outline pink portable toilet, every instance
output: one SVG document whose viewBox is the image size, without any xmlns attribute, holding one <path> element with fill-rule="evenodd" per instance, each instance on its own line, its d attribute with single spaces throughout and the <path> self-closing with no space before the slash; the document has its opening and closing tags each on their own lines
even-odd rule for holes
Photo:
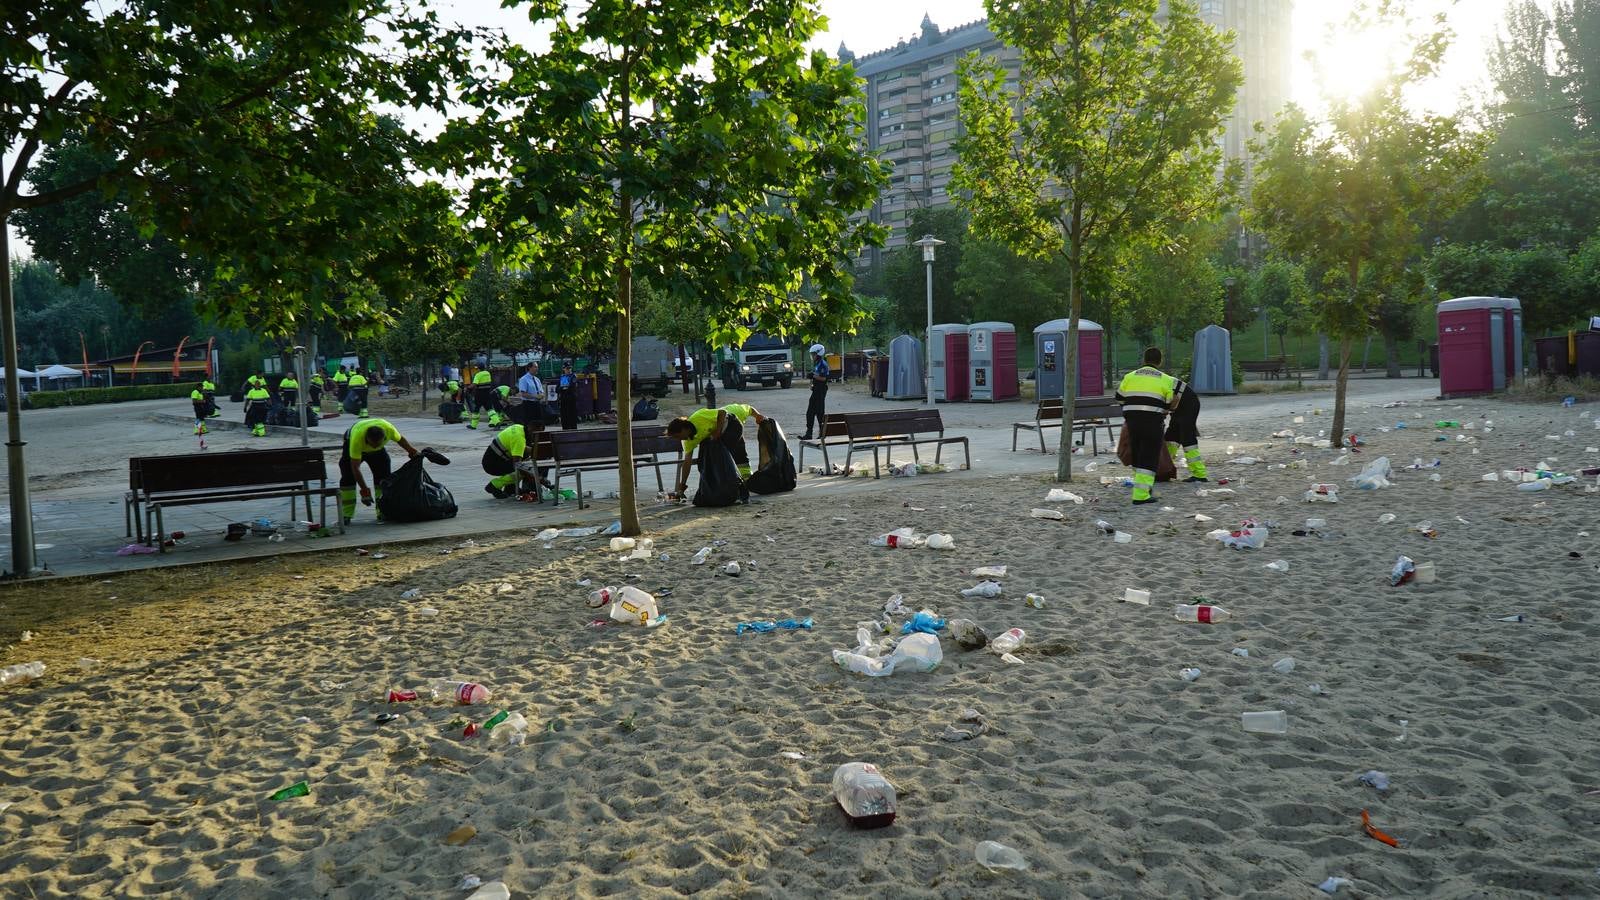
<svg viewBox="0 0 1600 900">
<path fill-rule="evenodd" d="M 1441 396 L 1452 397 L 1485 394 L 1503 390 L 1521 372 L 1521 302 L 1513 298 L 1483 297 L 1463 297 L 1440 302 L 1437 307 Z"/>
<path fill-rule="evenodd" d="M 931 347 L 932 351 L 933 394 L 935 402 L 950 402 L 969 400 L 969 369 L 968 326 L 964 324 L 942 324 L 933 326 Z"/>
<path fill-rule="evenodd" d="M 1058 319 L 1043 323 L 1034 329 L 1036 357 L 1036 396 L 1040 399 L 1058 399 L 1064 396 L 1064 367 L 1070 355 L 1065 352 L 1069 319 Z M 1078 351 L 1075 355 L 1078 366 L 1078 397 L 1096 397 L 1105 395 L 1103 368 L 1103 327 L 1093 321 L 1079 318 Z"/>
</svg>

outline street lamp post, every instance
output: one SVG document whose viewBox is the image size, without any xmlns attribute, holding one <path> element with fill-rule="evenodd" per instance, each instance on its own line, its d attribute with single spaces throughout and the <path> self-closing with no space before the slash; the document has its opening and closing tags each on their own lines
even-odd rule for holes
<svg viewBox="0 0 1600 900">
<path fill-rule="evenodd" d="M 913 245 L 921 248 L 926 274 L 926 319 L 927 329 L 925 337 L 925 402 L 932 407 L 934 401 L 932 386 L 933 376 L 931 362 L 933 315 L 933 274 L 932 269 L 935 258 L 935 248 L 946 243 L 930 234 L 926 234 Z"/>
</svg>

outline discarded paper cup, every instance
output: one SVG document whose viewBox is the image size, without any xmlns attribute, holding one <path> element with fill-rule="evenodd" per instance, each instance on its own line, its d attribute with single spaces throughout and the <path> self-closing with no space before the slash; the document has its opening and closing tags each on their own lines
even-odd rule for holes
<svg viewBox="0 0 1600 900">
<path fill-rule="evenodd" d="M 1125 592 L 1123 598 L 1123 602 L 1149 606 L 1150 602 L 1150 592 L 1146 590 L 1130 588 L 1125 588 Z"/>
<path fill-rule="evenodd" d="M 1124 544 L 1132 542 L 1133 537 L 1130 533 L 1119 531 L 1115 531 L 1113 537 L 1115 543 Z"/>
<path fill-rule="evenodd" d="M 1421 583 L 1430 583 L 1435 581 L 1436 577 L 1436 568 L 1434 563 L 1430 562 L 1424 562 L 1415 564 L 1414 573 L 1414 581 Z"/>
<path fill-rule="evenodd" d="M 1243 729 L 1247 732 L 1273 734 L 1285 734 L 1287 730 L 1288 720 L 1286 712 L 1281 710 L 1274 711 L 1246 712 L 1241 714 Z"/>
</svg>

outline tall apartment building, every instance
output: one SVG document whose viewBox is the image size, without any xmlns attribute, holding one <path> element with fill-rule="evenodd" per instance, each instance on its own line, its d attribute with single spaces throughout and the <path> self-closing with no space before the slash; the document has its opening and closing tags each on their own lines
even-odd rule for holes
<svg viewBox="0 0 1600 900">
<path fill-rule="evenodd" d="M 998 61 L 1012 84 L 1020 78 L 1020 53 L 1002 44 L 983 19 L 942 31 L 925 14 L 919 35 L 890 48 L 857 58 L 841 44 L 839 59 L 854 62 L 857 75 L 864 79 L 867 107 L 866 144 L 879 158 L 892 165 L 891 181 L 867 215 L 890 228 L 885 250 L 904 246 L 911 237 L 905 234 L 909 215 L 915 209 L 950 205 L 949 183 L 956 156 L 953 144 L 958 135 L 956 63 L 973 50 Z M 1198 0 L 1200 15 L 1214 26 L 1236 31 L 1235 52 L 1244 64 L 1244 83 L 1222 139 L 1223 150 L 1229 158 L 1246 158 L 1255 121 L 1269 122 L 1289 99 L 1290 61 L 1290 19 L 1292 0 Z M 873 250 L 859 262 L 865 266 L 875 265 L 879 251 Z"/>
</svg>

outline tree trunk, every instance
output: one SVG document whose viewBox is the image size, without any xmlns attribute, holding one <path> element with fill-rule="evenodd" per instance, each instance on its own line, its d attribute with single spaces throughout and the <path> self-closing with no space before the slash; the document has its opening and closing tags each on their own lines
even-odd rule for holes
<svg viewBox="0 0 1600 900">
<path fill-rule="evenodd" d="M 12 577 L 25 577 L 33 573 L 36 563 L 33 527 L 20 419 L 21 396 L 8 226 L 9 215 L 4 207 L 0 207 L 0 340 L 3 344 L 7 434 L 6 442 L 12 567 L 10 573 Z M 25 165 L 26 159 L 13 164 L 19 167 Z"/>
<path fill-rule="evenodd" d="M 1326 333 L 1319 335 L 1319 348 L 1318 379 L 1324 381 L 1328 379 L 1330 367 L 1329 337 Z"/>
<path fill-rule="evenodd" d="M 1287 360 L 1288 356 L 1285 343 L 1285 335 L 1282 331 L 1278 333 L 1280 348 L 1280 356 Z"/>
<path fill-rule="evenodd" d="M 617 287 L 618 321 L 616 351 L 615 383 L 617 410 L 618 467 L 621 533 L 627 537 L 641 534 L 635 491 L 631 426 L 632 401 L 631 396 L 631 379 L 627 375 L 631 370 L 631 251 L 633 240 L 633 226 L 631 214 L 631 198 L 626 189 L 619 187 L 618 212 L 621 221 L 620 260 Z"/>
<path fill-rule="evenodd" d="M 1174 367 L 1173 356 L 1173 328 L 1170 322 L 1166 325 L 1165 334 L 1165 357 L 1163 369 L 1169 371 Z"/>
<path fill-rule="evenodd" d="M 687 361 L 687 356 L 685 350 L 685 344 L 681 343 L 676 345 L 677 358 L 675 361 L 681 381 L 682 393 L 687 394 L 690 392 L 690 372 L 688 367 L 683 364 Z"/>
<path fill-rule="evenodd" d="M 1353 341 L 1349 338 L 1342 338 L 1340 343 L 1339 366 L 1336 384 L 1335 407 L 1330 433 L 1331 445 L 1336 448 L 1341 446 L 1343 441 L 1346 407 L 1346 397 L 1350 362 L 1353 351 Z"/>
<path fill-rule="evenodd" d="M 1398 356 L 1398 340 L 1392 336 L 1385 334 L 1384 339 L 1386 362 L 1386 377 L 1391 379 L 1403 377 Z"/>
<path fill-rule="evenodd" d="M 1069 280 L 1069 327 L 1065 338 L 1066 346 L 1062 355 L 1066 363 L 1062 403 L 1062 419 L 1061 434 L 1058 449 L 1056 481 L 1066 483 L 1072 481 L 1072 457 L 1074 431 L 1072 425 L 1079 382 L 1079 331 L 1081 308 L 1081 243 L 1077 229 L 1081 219 L 1079 202 L 1073 201 L 1073 232 L 1069 235 L 1067 268 Z"/>
<path fill-rule="evenodd" d="M 1361 368 L 1362 373 L 1365 374 L 1368 369 L 1368 361 L 1370 354 L 1371 335 L 1369 334 L 1365 338 Z"/>
</svg>

